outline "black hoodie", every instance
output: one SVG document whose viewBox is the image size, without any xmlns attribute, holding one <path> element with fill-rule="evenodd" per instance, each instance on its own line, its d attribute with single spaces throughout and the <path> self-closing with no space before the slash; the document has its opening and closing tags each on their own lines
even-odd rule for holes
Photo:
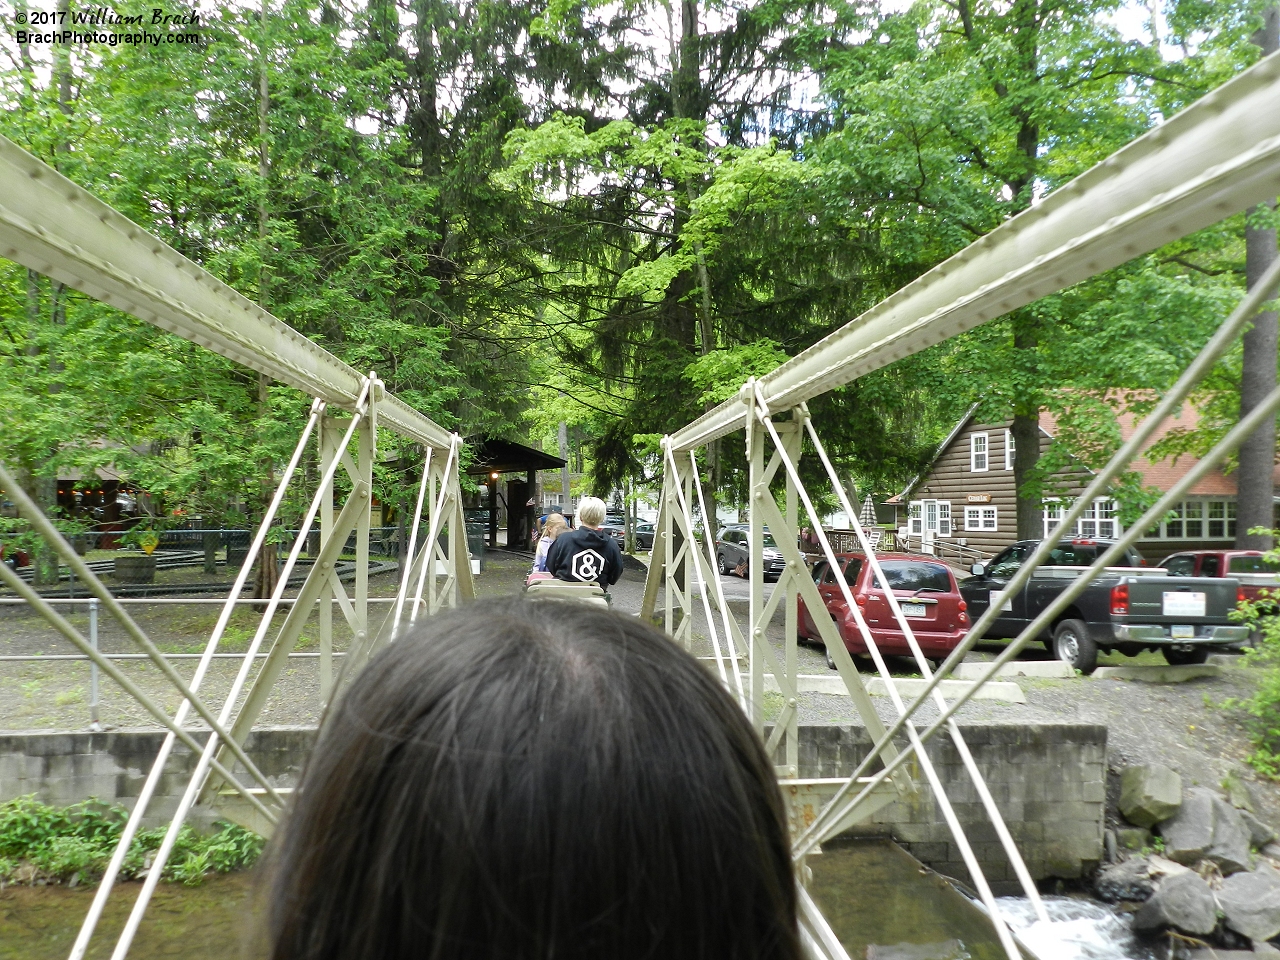
<svg viewBox="0 0 1280 960">
<path fill-rule="evenodd" d="M 551 545 L 547 557 L 546 570 L 558 579 L 573 582 L 597 582 L 604 589 L 618 581 L 623 569 L 622 554 L 615 540 L 603 531 L 584 527 L 561 533 Z"/>
</svg>

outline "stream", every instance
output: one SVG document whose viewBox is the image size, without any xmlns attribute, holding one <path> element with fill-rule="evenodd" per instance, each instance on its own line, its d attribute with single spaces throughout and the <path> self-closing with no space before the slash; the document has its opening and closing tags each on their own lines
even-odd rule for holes
<svg viewBox="0 0 1280 960">
<path fill-rule="evenodd" d="M 1000 960 L 1004 957 L 988 921 L 962 894 L 936 874 L 924 870 L 900 848 L 883 840 L 829 845 L 808 861 L 815 874 L 811 890 L 853 960 Z M 180 957 L 184 960 L 233 960 L 261 955 L 252 948 L 254 875 L 247 872 L 211 877 L 198 887 L 161 884 L 129 954 L 133 960 Z M 1027 900 L 1003 897 L 999 903 L 1011 926 L 1040 960 L 1155 960 L 1155 954 L 1131 940 L 1128 918 L 1103 904 L 1081 899 L 1055 896 L 1044 901 L 1052 922 L 1047 926 L 1036 922 Z M 88 885 L 77 888 L 9 886 L 0 891 L 0 960 L 65 960 L 95 890 Z M 106 960 L 141 885 L 136 882 L 116 887 L 88 955 L 89 960 Z"/>
</svg>

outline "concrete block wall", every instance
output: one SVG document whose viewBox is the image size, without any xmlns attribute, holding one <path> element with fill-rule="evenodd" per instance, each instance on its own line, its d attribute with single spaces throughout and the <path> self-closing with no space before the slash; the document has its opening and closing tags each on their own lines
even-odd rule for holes
<svg viewBox="0 0 1280 960">
<path fill-rule="evenodd" d="M 963 725 L 960 730 L 1033 878 L 1079 878 L 1103 859 L 1107 728 L 1092 724 Z M 940 872 L 972 883 L 959 851 L 915 760 L 905 765 L 920 788 L 916 796 L 894 802 L 848 832 L 852 836 L 889 836 L 906 846 L 914 856 Z M 997 893 L 1016 893 L 1016 877 L 950 737 L 940 733 L 925 746 L 984 872 Z M 863 727 L 809 724 L 800 728 L 800 777 L 840 777 L 849 775 L 870 749 L 871 740 Z"/>
<path fill-rule="evenodd" d="M 1106 727 L 1086 724 L 965 725 L 961 730 L 1034 878 L 1079 877 L 1102 859 L 1105 798 Z M 155 730 L 118 730 L 102 733 L 0 732 L 0 801 L 34 793 L 47 802 L 63 805 L 94 797 L 132 807 L 165 735 Z M 905 767 L 920 787 L 917 794 L 889 805 L 849 834 L 892 837 L 940 872 L 971 882 L 952 837 L 914 760 Z M 1014 875 L 952 742 L 939 734 L 926 747 L 987 876 L 998 892 L 1015 892 Z M 863 727 L 808 724 L 800 729 L 800 775 L 807 778 L 848 776 L 872 744 Z M 293 786 L 316 737 L 312 727 L 272 727 L 254 731 L 245 747 L 275 786 Z M 145 822 L 149 826 L 166 824 L 175 810 L 196 760 L 184 746 L 176 744 Z M 198 810 L 193 822 L 206 824 L 217 816 L 212 811 Z M 193 732 L 202 743 L 207 733 Z"/>
<path fill-rule="evenodd" d="M 132 808 L 164 740 L 165 732 L 145 729 L 122 729 L 98 733 L 80 732 L 0 732 L 0 802 L 31 793 L 53 805 L 66 805 L 93 797 Z M 246 744 L 246 751 L 275 787 L 292 786 L 300 772 L 316 735 L 314 727 L 272 727 L 252 732 Z M 143 824 L 148 827 L 166 825 L 173 815 L 198 760 L 181 742 L 174 746 Z M 192 818 L 193 826 L 209 825 L 217 816 L 213 811 L 197 808 Z M 192 731 L 193 738 L 203 744 L 209 735 L 204 731 Z M 232 769 L 245 783 L 249 782 L 238 762 Z"/>
</svg>

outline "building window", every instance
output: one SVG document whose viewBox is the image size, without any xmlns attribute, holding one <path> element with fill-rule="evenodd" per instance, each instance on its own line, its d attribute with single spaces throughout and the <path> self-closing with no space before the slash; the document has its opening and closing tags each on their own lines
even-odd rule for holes
<svg viewBox="0 0 1280 960">
<path fill-rule="evenodd" d="M 1115 539 L 1120 527 L 1115 519 L 1116 509 L 1115 501 L 1107 499 L 1097 499 L 1086 508 L 1076 528 L 1078 535 L 1087 538 Z"/>
<path fill-rule="evenodd" d="M 1010 471 L 1014 469 L 1015 447 L 1014 439 L 1010 429 L 1005 429 L 1005 470 Z"/>
<path fill-rule="evenodd" d="M 976 433 L 971 435 L 971 472 L 984 472 L 988 470 L 988 433 Z"/>
<path fill-rule="evenodd" d="M 1211 538 L 1221 538 L 1225 537 L 1226 526 L 1225 503 L 1221 501 L 1213 501 L 1206 504 L 1206 516 L 1207 536 Z"/>
<path fill-rule="evenodd" d="M 1060 526 L 1063 514 L 1063 508 L 1061 503 L 1056 501 L 1050 501 L 1045 504 L 1044 509 L 1044 537 L 1048 539 L 1059 526 Z"/>
<path fill-rule="evenodd" d="M 1236 532 L 1236 519 L 1237 505 L 1235 501 L 1225 500 L 1188 500 L 1173 505 L 1162 524 L 1156 525 L 1147 536 L 1151 538 L 1184 539 L 1192 540 L 1209 539 L 1234 539 Z"/>
<path fill-rule="evenodd" d="M 993 506 L 970 506 L 965 508 L 965 531 L 994 531 L 998 530 L 997 515 L 997 508 Z"/>
<path fill-rule="evenodd" d="M 910 502 L 908 515 L 909 521 L 909 535 L 917 537 L 922 535 L 923 529 L 922 509 L 923 505 L 920 501 Z"/>
<path fill-rule="evenodd" d="M 1117 505 L 1114 500 L 1107 498 L 1100 498 L 1087 505 L 1082 515 L 1071 530 L 1059 530 L 1065 511 L 1065 505 L 1059 501 L 1047 501 L 1044 507 L 1044 537 L 1049 537 L 1054 530 L 1058 530 L 1058 535 L 1080 537 L 1088 539 L 1114 539 L 1119 535 L 1122 529 L 1117 517 Z"/>
</svg>

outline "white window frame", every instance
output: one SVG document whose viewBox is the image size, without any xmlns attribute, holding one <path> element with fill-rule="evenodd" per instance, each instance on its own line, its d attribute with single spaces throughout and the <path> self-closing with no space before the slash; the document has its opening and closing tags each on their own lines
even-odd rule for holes
<svg viewBox="0 0 1280 960">
<path fill-rule="evenodd" d="M 1071 531 L 1061 529 L 1061 520 L 1068 506 L 1066 502 L 1059 500 L 1045 500 L 1043 507 L 1043 536 L 1047 539 L 1053 536 L 1066 536 L 1085 539 L 1117 539 L 1124 531 L 1118 518 L 1119 508 L 1114 498 L 1101 497 L 1088 504 Z"/>
<path fill-rule="evenodd" d="M 912 537 L 923 537 L 928 534 L 940 537 L 953 537 L 954 531 L 950 501 L 946 500 L 926 499 L 928 500 L 910 501 L 908 509 L 908 534 Z"/>
<path fill-rule="evenodd" d="M 1011 429 L 1005 429 L 1005 471 L 1012 471 L 1014 467 L 1014 460 L 1016 451 Z"/>
<path fill-rule="evenodd" d="M 970 434 L 970 466 L 971 472 L 988 472 L 990 467 L 990 451 L 989 434 L 985 432 Z M 981 466 L 977 465 L 981 456 Z M 981 449 L 979 449 L 979 439 L 981 443 Z"/>
<path fill-rule="evenodd" d="M 964 513 L 964 528 L 966 532 L 993 532 L 998 531 L 998 508 L 990 504 L 977 506 L 966 506 Z"/>
<path fill-rule="evenodd" d="M 1043 505 L 1042 516 L 1043 520 L 1043 537 L 1048 540 L 1060 528 L 1064 510 L 1063 502 L 1056 500 L 1046 500 Z"/>
<path fill-rule="evenodd" d="M 1170 533 L 1168 520 L 1162 520 L 1148 535 L 1145 539 L 1167 539 L 1175 541 L 1233 541 L 1235 536 L 1237 513 L 1237 500 L 1224 498 L 1204 499 L 1195 498 L 1181 501 L 1173 505 L 1170 512 L 1176 516 L 1172 522 L 1178 526 L 1177 533 Z M 1210 523 L 1222 523 L 1223 534 L 1211 534 Z M 1188 529 L 1188 523 L 1200 523 L 1200 535 L 1193 535 Z M 1214 505 L 1221 505 L 1222 517 L 1210 517 Z"/>
</svg>

